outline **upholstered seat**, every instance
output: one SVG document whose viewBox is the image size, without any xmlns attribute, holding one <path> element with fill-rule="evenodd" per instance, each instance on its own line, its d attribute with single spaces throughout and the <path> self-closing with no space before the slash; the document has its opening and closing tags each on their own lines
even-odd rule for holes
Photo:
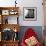
<svg viewBox="0 0 46 46">
<path fill-rule="evenodd" d="M 41 45 L 38 39 L 37 40 L 37 35 L 34 31 L 33 29 L 29 28 L 28 28 L 25 33 L 23 38 L 22 39 L 21 46 L 41 46 Z M 33 42 L 33 40 L 34 40 L 34 41 Z M 29 43 L 29 44 L 28 45 L 28 43 Z"/>
</svg>

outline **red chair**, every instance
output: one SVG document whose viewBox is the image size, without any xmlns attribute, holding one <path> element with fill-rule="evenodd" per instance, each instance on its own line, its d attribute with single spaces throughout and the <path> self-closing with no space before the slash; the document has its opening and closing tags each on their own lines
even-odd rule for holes
<svg viewBox="0 0 46 46">
<path fill-rule="evenodd" d="M 23 38 L 22 39 L 21 46 L 27 46 L 25 42 L 25 39 L 28 39 L 29 37 L 33 37 L 31 36 L 37 37 L 36 33 L 32 30 L 34 29 L 28 28 L 25 33 Z M 35 46 L 41 46 L 41 44 L 39 42 L 39 40 Z M 37 38 L 36 37 L 36 39 L 37 39 Z"/>
</svg>

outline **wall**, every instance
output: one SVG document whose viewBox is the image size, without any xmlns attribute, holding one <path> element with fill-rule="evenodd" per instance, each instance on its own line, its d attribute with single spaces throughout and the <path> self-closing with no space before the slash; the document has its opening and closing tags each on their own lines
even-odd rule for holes
<svg viewBox="0 0 46 46">
<path fill-rule="evenodd" d="M 32 28 L 35 33 L 36 33 L 38 38 L 41 43 L 43 43 L 43 35 L 42 30 L 42 26 L 21 26 L 20 29 L 19 35 L 20 43 L 22 39 L 26 30 L 29 28 Z"/>
<path fill-rule="evenodd" d="M 43 19 L 44 21 L 43 10 L 42 2 L 44 1 L 41 0 L 34 0 L 36 1 L 32 0 L 20 0 L 22 1 L 17 0 L 18 4 L 16 5 L 20 7 L 20 11 L 19 9 L 20 13 L 19 22 L 20 26 L 43 26 L 44 24 Z M 23 18 L 23 7 L 36 7 L 37 9 L 37 20 L 35 21 L 24 21 Z M 8 0 L 10 1 L 6 0 L 0 0 L 0 6 L 2 7 L 6 6 L 5 7 L 15 6 L 15 5 L 14 1 L 16 0 Z"/>
<path fill-rule="evenodd" d="M 20 25 L 25 26 L 43 26 L 43 11 L 42 0 L 37 0 L 33 1 L 35 0 L 26 1 L 26 0 L 21 3 L 22 8 L 21 6 L 21 12 L 22 12 L 19 19 L 21 20 L 20 23 Z M 23 18 L 23 7 L 36 7 L 37 9 L 37 21 L 24 21 Z"/>
</svg>

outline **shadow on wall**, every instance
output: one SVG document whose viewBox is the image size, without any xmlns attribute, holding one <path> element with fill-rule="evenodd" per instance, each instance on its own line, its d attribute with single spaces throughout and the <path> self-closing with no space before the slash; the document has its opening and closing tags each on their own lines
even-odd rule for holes
<svg viewBox="0 0 46 46">
<path fill-rule="evenodd" d="M 20 28 L 19 35 L 20 43 L 22 39 L 25 32 L 28 28 L 32 28 L 36 33 L 38 38 L 41 43 L 43 42 L 43 36 L 41 35 L 43 35 L 42 31 L 43 33 L 42 26 L 21 26 Z"/>
</svg>

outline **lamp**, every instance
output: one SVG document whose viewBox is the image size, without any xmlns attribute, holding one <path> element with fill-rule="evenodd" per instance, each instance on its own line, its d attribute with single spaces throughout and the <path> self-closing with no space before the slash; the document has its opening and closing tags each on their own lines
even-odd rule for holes
<svg viewBox="0 0 46 46">
<path fill-rule="evenodd" d="M 17 32 L 16 28 L 15 27 L 14 32 Z"/>
<path fill-rule="evenodd" d="M 15 0 L 15 8 L 17 3 L 16 1 L 18 0 Z"/>
</svg>

